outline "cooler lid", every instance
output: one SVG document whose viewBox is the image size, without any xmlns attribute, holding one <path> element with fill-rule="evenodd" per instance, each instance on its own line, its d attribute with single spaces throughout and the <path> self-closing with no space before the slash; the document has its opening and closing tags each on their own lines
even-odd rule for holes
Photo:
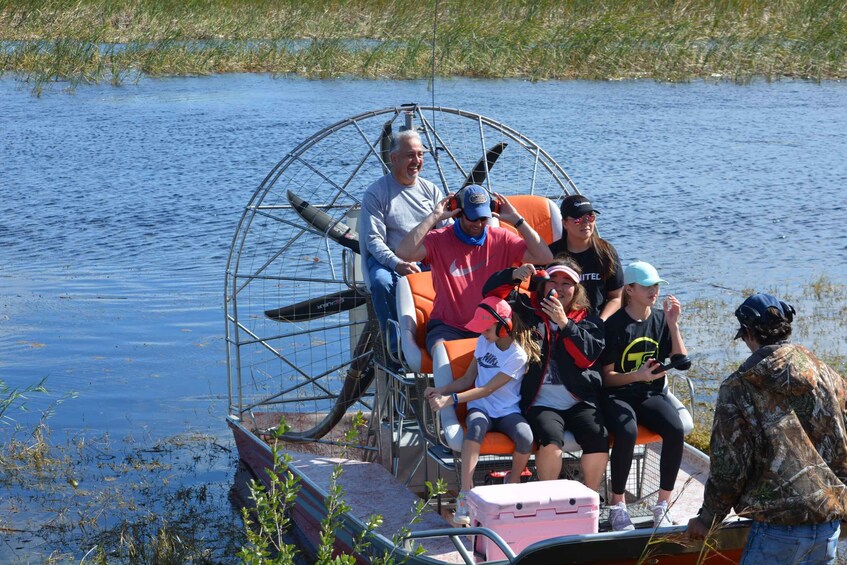
<svg viewBox="0 0 847 565">
<path fill-rule="evenodd" d="M 599 509 L 599 494 L 577 481 L 567 480 L 537 481 L 519 484 L 504 484 L 475 487 L 468 493 L 468 502 L 476 509 L 478 514 L 492 516 L 508 513 L 518 516 L 533 516 L 541 509 L 552 509 L 558 514 L 584 512 Z"/>
</svg>

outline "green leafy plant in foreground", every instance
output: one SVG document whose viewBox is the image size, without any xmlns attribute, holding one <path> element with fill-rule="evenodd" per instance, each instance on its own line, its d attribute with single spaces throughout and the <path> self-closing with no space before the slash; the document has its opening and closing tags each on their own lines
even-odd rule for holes
<svg viewBox="0 0 847 565">
<path fill-rule="evenodd" d="M 255 564 L 292 565 L 297 551 L 294 546 L 285 542 L 283 537 L 291 525 L 290 512 L 300 488 L 299 480 L 290 470 L 291 457 L 282 451 L 281 438 L 290 428 L 283 419 L 274 431 L 271 446 L 273 457 L 273 468 L 267 470 L 270 482 L 270 488 L 252 479 L 249 485 L 251 499 L 255 502 L 254 519 L 249 508 L 242 509 L 248 543 L 237 555 L 243 564 Z M 341 462 L 335 464 L 330 476 L 329 493 L 325 501 L 327 513 L 321 523 L 320 542 L 315 560 L 316 565 L 355 565 L 356 559 L 355 554 L 366 555 L 373 554 L 371 540 L 375 532 L 383 523 L 381 515 L 373 515 L 368 518 L 363 529 L 353 541 L 353 553 L 334 555 L 333 551 L 336 534 L 351 507 L 343 500 L 344 492 L 340 480 L 344 470 Z M 409 552 L 398 562 L 395 553 L 407 540 L 410 531 L 409 526 L 418 523 L 432 498 L 446 492 L 446 484 L 440 479 L 435 485 L 427 481 L 428 497 L 417 501 L 413 509 L 410 523 L 392 536 L 393 548 L 380 555 L 370 555 L 371 563 L 378 565 L 395 565 L 405 562 L 410 554 L 419 555 L 424 552 L 423 548 L 413 543 L 409 546 Z M 360 411 L 354 416 L 351 429 L 346 432 L 343 445 L 350 446 L 367 423 Z M 347 446 L 342 451 L 342 461 L 347 455 Z"/>
<path fill-rule="evenodd" d="M 299 479 L 290 472 L 289 467 L 291 460 L 290 455 L 283 453 L 280 444 L 280 439 L 290 428 L 283 419 L 274 432 L 273 442 L 271 446 L 273 457 L 273 468 L 267 470 L 270 482 L 270 489 L 254 479 L 249 482 L 250 497 L 255 503 L 255 521 L 251 516 L 250 508 L 244 507 L 242 512 L 248 544 L 239 551 L 238 556 L 244 564 L 292 564 L 297 551 L 295 546 L 286 542 L 283 538 L 290 526 L 289 512 L 299 491 Z"/>
</svg>

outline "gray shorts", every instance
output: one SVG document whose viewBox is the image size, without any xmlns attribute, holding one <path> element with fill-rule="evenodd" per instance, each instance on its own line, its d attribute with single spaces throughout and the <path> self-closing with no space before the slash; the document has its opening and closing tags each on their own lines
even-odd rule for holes
<svg viewBox="0 0 847 565">
<path fill-rule="evenodd" d="M 493 430 L 502 432 L 515 442 L 515 453 L 524 454 L 529 454 L 532 448 L 533 436 L 530 426 L 521 413 L 514 413 L 498 418 L 491 418 L 482 411 L 476 408 L 471 408 L 466 417 L 467 430 L 464 438 L 481 444 L 487 432 Z"/>
</svg>

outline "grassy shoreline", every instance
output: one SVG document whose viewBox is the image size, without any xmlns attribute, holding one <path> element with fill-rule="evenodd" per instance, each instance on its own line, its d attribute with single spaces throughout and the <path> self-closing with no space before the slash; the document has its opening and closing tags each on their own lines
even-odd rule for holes
<svg viewBox="0 0 847 565">
<path fill-rule="evenodd" d="M 430 77 L 435 1 L 381 0 L 295 2 L 291 0 L 132 0 L 114 5 L 92 0 L 0 0 L 0 71 L 37 84 L 58 81 L 74 84 L 106 82 L 117 84 L 141 78 L 235 72 L 265 72 L 277 75 L 296 74 L 314 78 L 351 77 L 409 79 Z M 781 2 L 716 0 L 603 2 L 574 1 L 498 2 L 439 0 L 435 57 L 437 75 L 493 78 L 558 79 L 647 79 L 681 81 L 702 78 L 744 82 L 758 76 L 770 80 L 789 77 L 823 80 L 847 78 L 847 14 L 842 3 L 829 0 L 802 0 Z"/>
</svg>

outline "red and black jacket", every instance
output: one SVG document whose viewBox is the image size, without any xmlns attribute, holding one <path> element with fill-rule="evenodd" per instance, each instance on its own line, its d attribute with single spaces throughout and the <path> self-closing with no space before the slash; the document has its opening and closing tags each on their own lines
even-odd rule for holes
<svg viewBox="0 0 847 565">
<path fill-rule="evenodd" d="M 568 322 L 563 328 L 557 328 L 541 310 L 535 292 L 525 293 L 517 291 L 512 276 L 513 268 L 497 272 L 490 277 L 483 289 L 484 296 L 498 296 L 509 301 L 513 309 L 525 324 L 533 329 L 541 347 L 541 359 L 539 363 L 530 363 L 522 380 L 520 408 L 524 414 L 532 404 L 539 391 L 551 354 L 556 363 L 561 381 L 570 392 L 581 400 L 596 405 L 602 386 L 601 374 L 592 368 L 599 358 L 605 345 L 603 322 L 599 317 L 584 310 L 567 312 Z"/>
</svg>

